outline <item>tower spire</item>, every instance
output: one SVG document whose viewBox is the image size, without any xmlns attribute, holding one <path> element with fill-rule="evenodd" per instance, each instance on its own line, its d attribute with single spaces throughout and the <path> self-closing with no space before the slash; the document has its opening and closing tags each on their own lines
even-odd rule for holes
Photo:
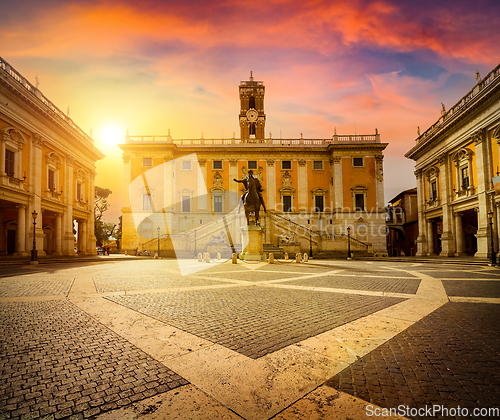
<svg viewBox="0 0 500 420">
<path fill-rule="evenodd" d="M 251 81 L 255 80 L 253 78 L 253 72 L 251 69 L 250 74 L 250 81 Z"/>
</svg>

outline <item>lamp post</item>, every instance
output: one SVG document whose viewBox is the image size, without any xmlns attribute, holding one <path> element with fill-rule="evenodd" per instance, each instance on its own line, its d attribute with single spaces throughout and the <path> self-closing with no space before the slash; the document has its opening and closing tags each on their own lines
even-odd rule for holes
<svg viewBox="0 0 500 420">
<path fill-rule="evenodd" d="M 160 257 L 160 228 L 159 226 L 157 227 L 158 233 L 158 258 Z"/>
<path fill-rule="evenodd" d="M 196 237 L 197 232 L 195 228 L 194 233 L 194 256 L 196 259 L 197 255 L 197 243 L 196 245 L 197 239 L 197 235 Z"/>
<path fill-rule="evenodd" d="M 33 221 L 33 247 L 31 253 L 30 265 L 34 265 L 38 264 L 37 252 L 36 245 L 36 219 L 38 214 L 37 213 L 35 209 L 32 213 Z"/>
<path fill-rule="evenodd" d="M 349 227 L 347 227 L 347 229 L 348 235 L 347 233 L 348 239 L 348 253 L 347 260 L 351 260 L 351 256 L 350 241 L 350 232 L 351 228 Z"/>
<path fill-rule="evenodd" d="M 311 232 L 311 228 L 309 228 L 309 244 L 310 258 L 313 258 L 312 245 Z M 310 224 L 310 220 L 308 220 L 308 224 Z"/>
<path fill-rule="evenodd" d="M 490 250 L 490 261 L 489 266 L 494 266 L 496 262 L 496 258 L 494 248 L 493 226 L 493 211 L 489 211 L 491 212 L 488 212 L 490 231 L 490 245 L 491 243 Z"/>
</svg>

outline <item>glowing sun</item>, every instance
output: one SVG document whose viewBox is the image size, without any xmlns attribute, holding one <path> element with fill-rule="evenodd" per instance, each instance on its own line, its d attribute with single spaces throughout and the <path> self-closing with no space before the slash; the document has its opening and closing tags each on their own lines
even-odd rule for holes
<svg viewBox="0 0 500 420">
<path fill-rule="evenodd" d="M 107 125 L 101 129 L 100 136 L 103 142 L 109 145 L 113 145 L 125 142 L 125 131 L 118 126 L 114 125 Z"/>
</svg>

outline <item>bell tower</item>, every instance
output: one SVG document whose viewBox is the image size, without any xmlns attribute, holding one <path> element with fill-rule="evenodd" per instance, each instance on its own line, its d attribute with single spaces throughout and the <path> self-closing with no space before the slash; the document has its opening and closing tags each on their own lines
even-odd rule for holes
<svg viewBox="0 0 500 420">
<path fill-rule="evenodd" d="M 251 70 L 249 81 L 241 81 L 239 86 L 240 108 L 239 118 L 240 124 L 240 138 L 244 140 L 253 139 L 264 139 L 265 127 L 265 121 L 266 117 L 264 111 L 264 102 L 265 88 L 262 81 L 255 81 L 253 77 L 253 73 Z"/>
</svg>

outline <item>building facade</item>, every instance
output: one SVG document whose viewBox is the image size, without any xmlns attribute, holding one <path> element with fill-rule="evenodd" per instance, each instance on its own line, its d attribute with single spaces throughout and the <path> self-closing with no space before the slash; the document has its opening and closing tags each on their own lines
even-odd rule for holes
<svg viewBox="0 0 500 420">
<path fill-rule="evenodd" d="M 92 139 L 41 93 L 39 89 L 31 84 L 4 60 L 0 59 L 0 254 L 27 256 L 33 247 L 34 238 L 39 256 L 50 255 L 76 255 L 74 229 L 77 225 L 78 254 L 95 254 L 94 217 L 94 194 L 95 162 L 105 156 L 94 146 Z M 33 214 L 38 215 L 34 221 Z"/>
<path fill-rule="evenodd" d="M 415 172 L 417 180 L 419 234 L 417 244 L 417 255 L 463 256 L 468 255 L 486 259 L 491 246 L 490 218 L 493 227 L 494 247 L 498 251 L 498 227 L 500 223 L 500 214 L 499 210 L 500 196 L 495 193 L 492 178 L 499 175 L 500 107 L 500 65 L 483 78 L 476 74 L 477 83 L 460 101 L 447 111 L 443 105 L 442 114 L 438 121 L 417 138 L 415 145 L 405 156 L 416 161 Z"/>
<path fill-rule="evenodd" d="M 368 252 L 386 254 L 383 170 L 383 151 L 388 144 L 381 143 L 378 132 L 372 135 L 335 135 L 328 139 L 280 139 L 264 137 L 266 117 L 264 106 L 265 86 L 251 75 L 249 81 L 242 81 L 239 86 L 240 110 L 238 115 L 240 126 L 240 139 L 173 139 L 170 134 L 163 136 L 132 136 L 127 134 L 125 143 L 120 146 L 123 151 L 124 169 L 124 188 L 127 192 L 123 207 L 122 250 L 130 251 L 149 247 L 154 250 L 168 236 L 174 248 L 189 251 L 206 249 L 210 241 L 217 242 L 217 229 L 222 227 L 230 242 L 239 243 L 237 228 L 243 223 L 236 212 L 244 187 L 233 179 L 241 180 L 251 169 L 263 186 L 263 197 L 269 212 L 261 218 L 266 231 L 265 242 L 270 246 L 288 246 L 305 251 L 312 249 L 317 252 L 345 250 L 347 227 L 352 227 L 353 244 Z"/>
<path fill-rule="evenodd" d="M 392 257 L 403 256 L 412 256 L 416 255 L 417 249 L 418 227 L 418 215 L 417 192 L 417 188 L 413 188 L 400 193 L 390 201 L 387 210 L 386 224 L 388 228 L 387 245 L 388 255 Z"/>
</svg>

